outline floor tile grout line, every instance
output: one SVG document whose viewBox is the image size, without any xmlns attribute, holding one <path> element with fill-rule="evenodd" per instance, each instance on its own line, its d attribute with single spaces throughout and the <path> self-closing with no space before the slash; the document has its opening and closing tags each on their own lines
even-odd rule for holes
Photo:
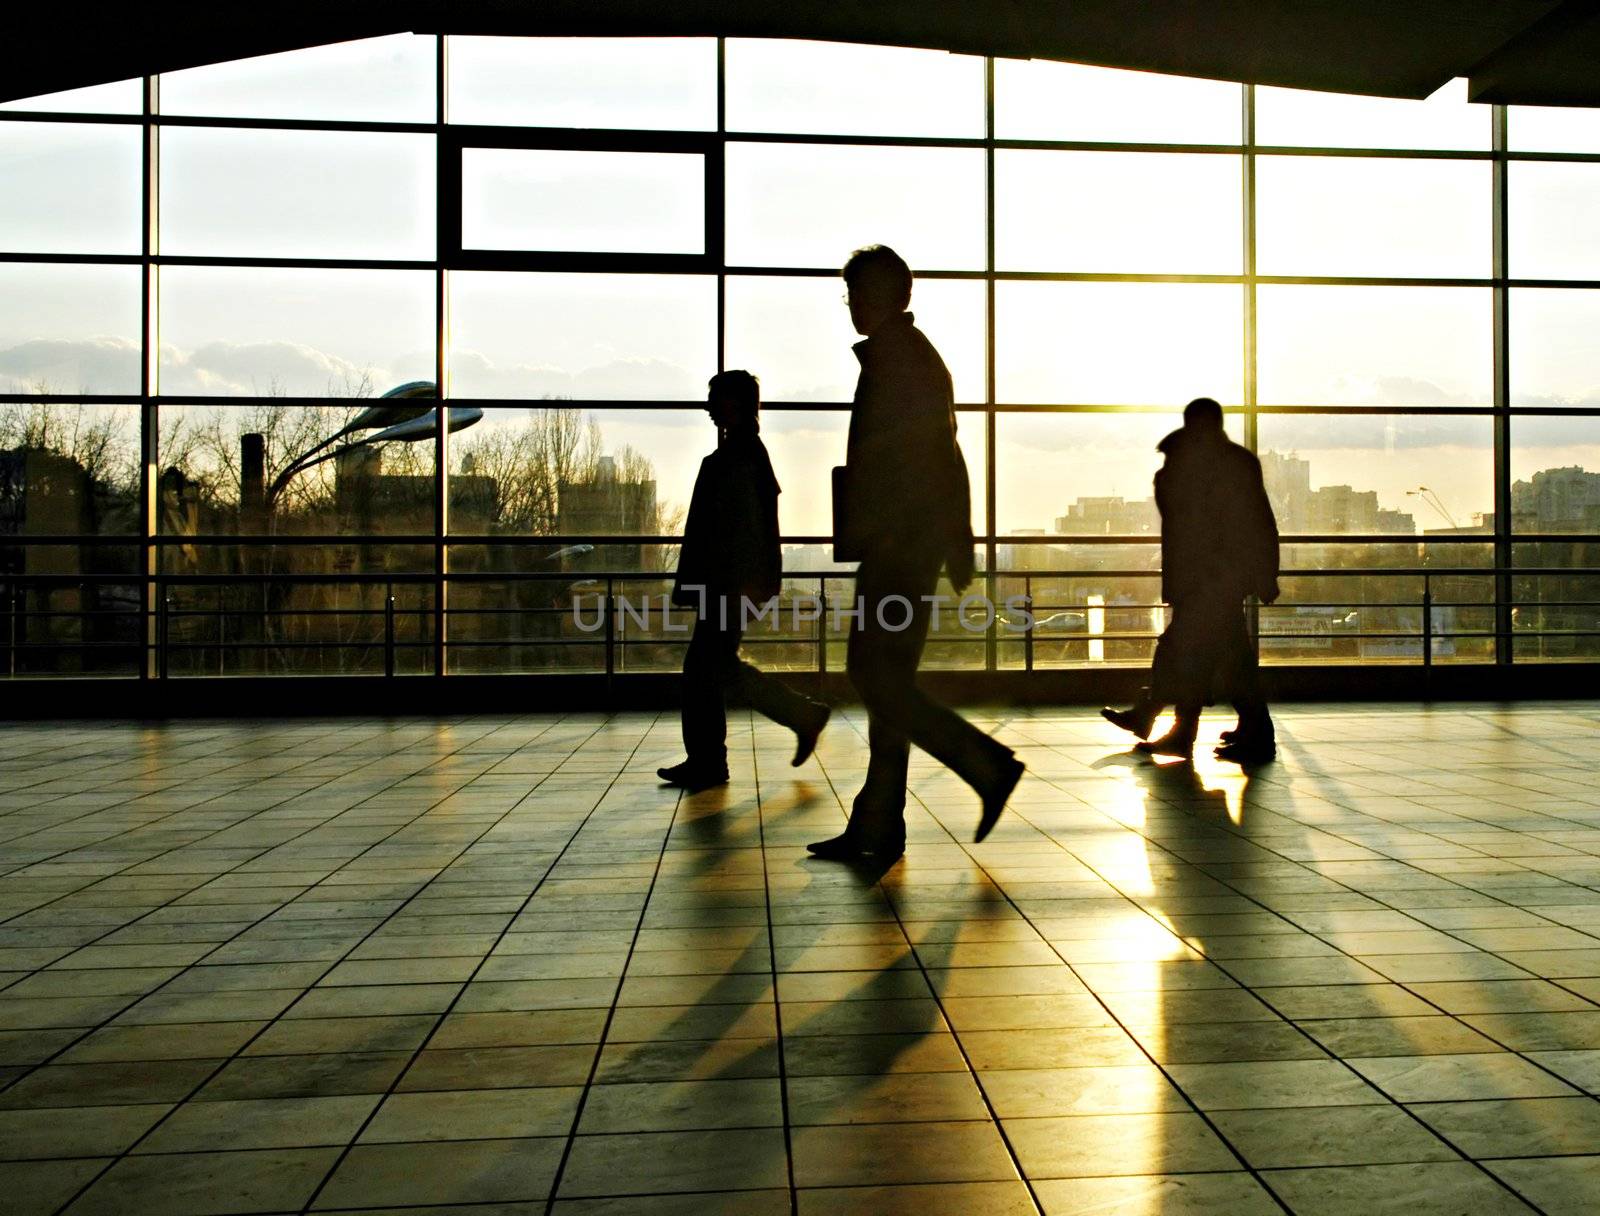
<svg viewBox="0 0 1600 1216">
<path fill-rule="evenodd" d="M 663 829 L 660 847 L 648 886 L 640 905 L 638 919 L 596 1044 L 589 1071 L 582 1087 L 558 1163 L 549 1183 L 545 1204 L 546 1216 L 553 1213 L 566 1168 L 576 1143 L 589 1094 L 595 1085 L 601 1060 L 636 948 L 639 935 L 642 930 L 675 826 L 686 796 L 681 790 L 673 803 L 672 810 Z M 641 733 L 638 742 L 608 787 L 608 791 L 629 767 L 660 719 L 657 713 Z"/>
<path fill-rule="evenodd" d="M 105 932 L 74 947 L 54 962 L 42 968 L 37 968 L 21 978 L 27 978 L 52 969 L 69 970 L 55 967 L 59 963 L 87 946 L 98 944 L 105 939 L 134 926 L 147 917 L 179 905 L 182 900 L 210 886 L 216 881 L 245 869 L 261 859 L 307 835 L 320 830 L 362 804 L 358 802 L 354 806 L 345 808 L 329 819 L 325 819 L 272 845 L 258 851 L 228 868 L 209 875 L 201 882 L 149 909 L 128 921 L 110 928 Z M 41 1067 L 55 1057 L 68 1050 L 91 1034 L 109 1024 L 146 997 L 157 993 L 168 984 L 193 968 L 204 964 L 205 959 L 223 947 L 230 944 L 262 923 L 281 912 L 284 908 L 301 900 L 306 893 L 321 886 L 328 876 L 337 872 L 372 846 L 367 846 L 341 861 L 339 865 L 325 874 L 315 882 L 308 884 L 293 884 L 301 887 L 300 891 L 290 899 L 282 901 L 271 911 L 253 920 L 235 933 L 220 941 L 209 943 L 203 940 L 192 944 L 212 946 L 201 957 L 178 968 L 173 975 L 158 985 L 139 994 L 130 1003 L 100 1022 L 85 1028 L 83 1034 L 44 1060 L 37 1063 L 30 1068 Z M 285 802 L 304 796 L 324 787 L 331 781 L 337 780 L 341 773 L 335 775 L 270 806 L 261 808 L 226 826 L 204 834 L 195 840 L 203 840 L 220 833 L 228 832 L 261 816 L 269 814 L 281 808 Z M 88 884 L 72 894 L 92 889 L 106 878 L 117 877 L 128 869 L 135 868 L 193 845 L 197 841 L 188 841 L 171 849 L 163 850 L 114 874 L 99 877 L 92 883 Z M 359 746 L 362 741 L 358 740 L 350 744 L 322 754 L 317 759 L 341 755 L 352 747 Z M 23 1077 L 19 1076 L 0 1086 L 0 1093 Z M 227 921 L 199 921 L 195 924 L 237 923 Z M 195 905 L 200 906 L 232 907 L 232 903 L 213 905 Z M 366 801 L 382 792 L 378 790 L 361 801 Z M 421 813 L 426 814 L 434 808 L 431 803 L 429 808 Z M 317 762 L 309 759 L 305 764 Z M 406 824 L 395 830 L 403 830 Z M 195 808 L 205 803 L 197 803 Z M 173 812 L 180 815 L 184 811 Z"/>
<path fill-rule="evenodd" d="M 1484 1167 L 1475 1159 L 1442 1133 L 1428 1124 L 1405 1104 L 1400 1102 L 1393 1097 L 1379 1085 L 1363 1074 L 1352 1065 L 1349 1060 L 1330 1051 L 1320 1043 L 1295 1021 L 1287 1017 L 1254 987 L 1239 980 L 1236 975 L 1229 971 L 1226 965 L 1227 960 L 1217 960 L 1204 955 L 1204 951 L 1199 951 L 1206 962 L 1210 965 L 1214 966 L 1242 989 L 1248 992 L 1274 1012 L 1283 1022 L 1291 1027 L 1306 1039 L 1329 1059 L 1336 1061 L 1360 1081 L 1369 1086 L 1384 1097 L 1395 1107 L 1402 1111 L 1423 1129 L 1451 1150 L 1457 1153 L 1461 1159 L 1471 1164 L 1494 1181 L 1499 1186 L 1527 1202 L 1537 1211 L 1542 1210 L 1527 1200 L 1508 1182 Z M 1109 1015 L 1113 1017 L 1129 1036 L 1162 1072 L 1167 1079 L 1191 1105 L 1228 1147 L 1262 1183 L 1287 1210 L 1291 1210 L 1287 1202 L 1277 1195 L 1267 1183 L 1265 1179 L 1260 1178 L 1261 1171 L 1254 1167 L 1249 1165 L 1244 1157 L 1221 1132 L 1210 1118 L 1168 1072 L 1165 1065 L 1155 1059 L 1139 1040 L 1128 1031 L 1126 1025 L 1109 1006 L 1105 1006 Z M 1095 873 L 1107 885 L 1144 911 L 1146 915 L 1160 923 L 1153 913 L 1123 892 L 1116 882 L 1105 876 L 1095 864 L 1085 859 L 1070 849 L 1058 844 L 1061 848 L 1076 861 Z M 1230 888 L 1238 896 L 1268 911 L 1272 910 L 1251 896 L 1234 888 L 1225 880 L 1208 874 L 1207 878 Z M 1158 842 L 1145 837 L 1134 828 L 1119 823 L 1118 826 L 1138 836 L 1152 846 L 1164 852 L 1171 852 Z M 1062 958 L 1064 963 L 1076 973 L 1071 963 L 1066 960 L 1054 943 L 1045 939 L 1050 948 Z M 1019 814 L 1020 818 L 1036 831 L 1054 841 L 1054 837 L 1050 836 L 1025 817 Z M 1017 906 L 1017 912 L 1031 923 L 1031 919 Z M 987 874 L 987 870 L 982 863 L 974 859 L 975 863 Z M 1335 879 L 1328 879 L 1338 885 L 1344 886 Z M 1185 941 L 1184 946 L 1190 949 L 1195 949 Z M 1014 902 L 1008 894 L 1006 898 L 1016 906 Z M 1192 864 L 1183 861 L 1179 857 L 1179 861 L 1186 865 Z M 1354 956 L 1345 955 L 1345 957 L 1354 958 Z M 1096 992 L 1096 1000 L 1100 999 Z M 1180 941 L 1184 940 L 1179 936 Z"/>
<path fill-rule="evenodd" d="M 214 1079 L 233 1061 L 242 1057 L 248 1047 L 274 1026 L 285 1020 L 284 1015 L 323 979 L 334 970 L 348 955 L 348 949 L 345 954 L 329 962 L 328 966 L 313 984 L 304 987 L 299 995 L 274 1017 L 267 1019 L 263 1025 L 243 1043 L 230 1054 L 221 1058 L 218 1066 L 205 1076 L 182 1098 L 177 1102 L 173 1103 L 167 1112 L 120 1152 L 111 1157 L 101 1170 L 83 1184 L 56 1209 L 57 1213 L 62 1213 L 85 1194 L 114 1168 L 116 1164 L 133 1154 L 133 1150 L 168 1119 L 174 1112 L 188 1103 L 207 1085 Z M 429 814 L 441 803 L 458 791 L 463 785 L 440 798 L 429 803 L 427 807 L 405 822 L 396 826 L 393 830 L 380 839 L 365 847 L 344 862 L 333 872 L 337 872 L 352 861 L 386 842 L 393 836 L 403 831 Z M 434 880 L 430 879 L 409 896 L 350 947 L 352 951 L 379 930 L 395 916 L 421 894 Z M 269 919 L 275 912 L 260 919 Z M 463 853 L 471 844 L 462 848 Z"/>
<path fill-rule="evenodd" d="M 1240 890 L 1226 877 L 1216 875 L 1203 866 L 1188 861 L 1168 848 L 1162 841 L 1147 836 L 1139 830 L 1114 819 L 1110 821 L 1137 835 L 1149 845 L 1158 849 L 1172 857 L 1179 864 L 1193 868 L 1206 875 L 1208 879 L 1228 888 L 1237 896 L 1254 904 L 1262 910 L 1293 926 L 1297 932 L 1303 933 L 1330 947 L 1343 957 L 1352 961 L 1361 966 L 1366 966 L 1361 960 L 1361 956 L 1350 953 L 1337 943 L 1326 939 L 1320 932 L 1303 927 L 1282 912 L 1263 903 L 1256 897 Z M 1386 981 L 1402 989 L 1412 996 L 1439 1010 L 1440 1015 L 1447 1017 L 1468 1030 L 1485 1038 L 1494 1043 L 1504 1051 L 1518 1056 L 1530 1064 L 1561 1082 L 1570 1086 L 1570 1082 L 1539 1061 L 1529 1058 L 1523 1050 L 1510 1047 L 1499 1039 L 1465 1021 L 1464 1016 L 1452 1013 L 1422 994 L 1413 991 L 1409 984 L 1426 981 L 1401 981 L 1385 976 Z M 1259 846 L 1281 858 L 1284 862 L 1306 870 L 1320 878 L 1343 888 L 1352 894 L 1380 905 L 1382 908 L 1413 920 L 1404 909 L 1398 908 L 1381 897 L 1352 887 L 1336 878 L 1323 874 L 1292 858 L 1287 857 L 1268 846 Z M 1461 884 L 1451 883 L 1454 887 L 1494 900 L 1498 904 L 1508 908 L 1515 908 L 1515 905 L 1508 904 L 1494 896 L 1465 886 Z M 1197 950 L 1211 962 L 1226 971 L 1223 965 L 1227 960 L 1219 960 L 1206 955 L 1204 949 L 1196 947 L 1174 931 L 1173 935 L 1183 942 L 1186 947 Z M 1476 946 L 1464 939 L 1455 938 L 1471 948 L 1471 951 L 1499 958 L 1496 953 Z M 1231 836 L 1236 836 L 1237 833 L 1228 828 L 1223 828 L 1219 825 L 1205 825 Z M 1429 925 L 1426 929 L 1448 936 L 1455 936 L 1448 930 Z M 1312 1019 L 1294 1019 L 1280 1013 L 1279 1016 L 1299 1029 L 1298 1022 Z M 1259 994 L 1252 986 L 1240 984 L 1245 987 L 1270 1006 L 1270 1002 Z M 1551 983 L 1565 991 L 1572 991 L 1563 985 L 1555 984 L 1555 981 L 1545 979 L 1544 982 Z M 1035 830 L 1053 840 L 1052 836 L 1036 827 Z M 1150 915 L 1160 923 L 1160 919 L 1146 909 L 1146 915 Z M 1579 993 L 1572 993 L 1581 999 L 1590 1000 Z M 1236 983 L 1241 983 L 1229 972 L 1229 979 L 1234 979 Z M 1111 818 L 1103 812 L 1096 810 L 1104 818 Z M 1590 1001 L 1590 1003 L 1600 1007 L 1600 1003 Z M 1600 946 L 1600 939 L 1597 939 L 1597 946 Z M 1545 977 L 1531 977 L 1539 980 Z M 1059 789 L 1052 780 L 1052 785 Z M 1449 878 L 1442 881 L 1450 882 Z M 1301 1034 L 1307 1033 L 1302 1029 Z M 1275 1007 L 1273 1012 L 1278 1012 Z M 1173 804 L 1163 803 L 1169 806 Z"/>
<path fill-rule="evenodd" d="M 224 947 L 230 945 L 262 924 L 277 915 L 285 908 L 299 901 L 307 892 L 319 888 L 327 877 L 326 873 L 321 880 L 302 887 L 296 895 L 288 900 L 280 902 L 278 906 L 247 923 L 233 934 L 217 942 L 197 942 L 192 944 L 210 946 L 199 958 L 180 967 L 165 980 L 151 988 L 133 995 L 131 1000 L 99 1022 L 86 1027 L 71 1027 L 65 1029 L 81 1029 L 82 1033 L 27 1068 L 24 1072 L 0 1085 L 0 1094 L 6 1092 L 24 1080 L 35 1071 L 48 1065 L 86 1040 L 101 1029 L 105 1029 L 148 997 L 155 995 L 174 981 L 198 966 L 205 965 L 205 959 Z M 210 885 L 219 878 L 236 873 L 279 848 L 287 846 L 304 836 L 325 827 L 330 820 L 325 820 L 258 852 L 249 858 L 242 860 L 234 866 L 211 875 L 203 882 L 141 914 L 132 920 L 116 926 L 80 945 L 45 967 L 36 969 L 22 979 L 28 978 L 52 970 L 75 970 L 70 968 L 58 968 L 56 964 L 68 958 L 79 950 L 96 944 L 139 923 L 147 917 L 176 905 L 183 898 Z M 224 832 L 278 808 L 282 803 L 277 803 L 271 807 L 263 808 L 217 831 Z M 352 860 L 366 852 L 365 848 L 342 862 L 328 874 L 336 873 Z M 197 924 L 236 923 L 225 921 L 204 921 Z M 394 830 L 398 832 L 409 826 L 409 821 Z M 347 808 L 332 818 L 338 818 L 353 808 Z M 82 890 L 90 889 L 101 880 L 97 880 Z M 312 791 L 328 783 L 324 782 L 317 786 L 310 787 Z M 421 814 L 430 813 L 433 804 Z M 166 855 L 164 851 L 153 856 L 158 857 Z M 342 749 L 328 754 L 338 755 Z M 222 908 L 234 905 L 214 905 Z M 145 864 L 153 858 L 136 864 Z M 299 797 L 308 790 L 294 796 Z M 175 846 L 180 849 L 188 845 Z M 6 985 L 8 990 L 14 985 Z M 21 978 L 14 983 L 21 983 Z M 91 968 L 78 970 L 95 970 Z"/>
<path fill-rule="evenodd" d="M 90 882 L 34 907 L 8 917 L 0 918 L 0 930 L 21 917 L 56 905 L 93 888 L 103 881 L 128 876 L 128 872 L 148 864 L 157 859 L 190 847 L 197 842 L 188 841 L 156 853 L 106 874 L 97 876 Z M 172 811 L 97 840 L 90 848 L 99 849 L 120 838 L 151 829 L 177 816 L 196 811 L 207 804 L 249 787 L 249 781 L 242 785 L 220 791 L 208 798 L 183 806 Z M 279 809 L 287 803 L 307 795 L 345 777 L 346 773 L 335 773 L 266 807 L 261 808 L 230 824 L 207 833 L 198 839 L 203 839 L 229 831 L 260 816 Z M 285 772 L 293 772 L 297 769 L 340 755 L 360 746 L 365 740 L 356 739 L 345 745 L 302 762 Z M 208 885 L 222 874 L 230 873 L 245 866 L 279 846 L 274 845 L 216 875 L 209 875 L 206 880 L 183 894 L 189 894 Z M 70 855 L 85 847 L 81 845 L 55 853 L 44 859 L 37 859 L 1 877 L 13 877 L 32 865 L 45 864 L 59 857 Z M 52 830 L 107 812 L 111 806 L 100 808 L 69 820 L 62 824 L 52 826 Z M 270 754 L 275 757 L 287 754 L 293 750 L 295 740 L 291 739 L 284 747 Z M 260 756 L 252 756 L 241 760 L 238 764 L 229 766 L 230 769 L 245 767 L 250 763 L 264 758 Z M 182 781 L 175 781 L 170 785 L 164 785 L 162 789 L 173 788 L 182 785 Z M 167 907 L 182 895 L 163 902 L 159 907 Z"/>
<path fill-rule="evenodd" d="M 916 944 L 910 935 L 893 897 L 884 887 L 881 875 L 874 885 L 894 918 L 903 940 L 938 1010 L 939 1017 L 949 1029 L 955 1047 L 988 1115 L 988 1121 L 1000 1139 L 1018 1179 L 1024 1187 L 1035 1213 L 1043 1213 L 1044 1209 L 1032 1180 L 1024 1168 L 1020 1157 L 1004 1125 L 959 1033 L 949 1019 L 941 994 L 929 975 Z M 841 813 L 845 813 L 847 824 L 849 815 L 832 777 L 824 766 L 824 773 Z"/>
<path fill-rule="evenodd" d="M 782 1013 L 782 1000 L 779 986 L 773 918 L 771 880 L 766 842 L 765 801 L 762 794 L 759 756 L 752 719 L 749 732 L 753 783 L 755 791 L 757 823 L 763 881 L 765 920 L 771 979 L 780 1103 L 791 1216 L 799 1216 L 799 1205 L 789 1095 L 789 1083 Z"/>
<path fill-rule="evenodd" d="M 554 870 L 578 836 L 596 812 L 615 782 L 614 778 L 574 828 L 564 844 L 555 854 L 528 894 L 510 915 L 488 950 L 483 954 L 466 981 L 461 981 L 457 992 L 435 1016 L 433 1024 L 416 1047 L 411 1050 L 409 1059 L 390 1081 L 367 1115 L 347 1139 L 340 1152 L 301 1207 L 300 1212 L 307 1212 L 337 1172 L 377 1113 L 396 1091 L 397 1087 L 452 1012 L 469 985 Z M 514 804 L 497 817 L 460 850 L 450 864 L 438 871 L 443 874 L 475 845 L 507 819 L 555 773 L 559 768 L 549 773 L 542 774 Z M 575 755 L 599 734 L 605 724 L 602 720 L 570 750 L 568 757 Z M 419 890 L 418 895 L 439 879 L 437 875 Z M 538 739 L 548 732 L 548 727 L 533 738 Z M 488 771 L 504 761 L 497 761 Z M 565 719 L 557 719 L 553 726 Z"/>
</svg>

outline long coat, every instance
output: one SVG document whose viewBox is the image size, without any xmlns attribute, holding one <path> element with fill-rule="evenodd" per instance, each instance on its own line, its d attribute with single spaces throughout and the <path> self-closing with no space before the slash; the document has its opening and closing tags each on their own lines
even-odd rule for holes
<svg viewBox="0 0 1600 1216">
<path fill-rule="evenodd" d="M 674 604 L 698 606 L 701 596 L 746 596 L 759 604 L 778 594 L 781 586 L 781 558 L 777 504 L 780 489 L 764 445 L 754 432 L 732 432 L 703 460 L 692 492 L 672 596 Z M 689 588 L 705 588 L 704 593 Z"/>
<path fill-rule="evenodd" d="M 1216 596 L 1238 602 L 1250 594 L 1269 604 L 1278 598 L 1279 535 L 1257 456 L 1231 440 L 1217 427 L 1184 427 L 1166 436 L 1158 445 L 1166 461 L 1155 477 L 1155 496 L 1161 519 L 1162 599 L 1174 605 L 1197 596 Z"/>
<path fill-rule="evenodd" d="M 952 581 L 961 589 L 970 581 L 973 565 L 969 478 L 956 438 L 952 383 L 949 371 L 934 346 L 915 325 L 913 315 L 904 312 L 853 347 L 861 366 L 848 433 L 846 476 L 852 545 L 868 558 L 920 548 L 938 554 L 947 564 Z"/>
</svg>

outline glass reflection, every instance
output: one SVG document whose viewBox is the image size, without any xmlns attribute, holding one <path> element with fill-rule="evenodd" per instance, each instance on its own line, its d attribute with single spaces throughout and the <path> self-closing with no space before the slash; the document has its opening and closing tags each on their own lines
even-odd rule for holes
<svg viewBox="0 0 1600 1216">
<path fill-rule="evenodd" d="M 162 131 L 160 163 L 161 251 L 178 255 L 415 259 L 432 259 L 435 247 L 435 142 L 429 135 L 194 128 L 173 126 Z"/>
<path fill-rule="evenodd" d="M 716 369 L 716 281 L 712 276 L 561 274 L 458 272 L 449 276 L 451 314 L 450 395 L 460 397 L 611 399 L 616 400 L 698 400 L 704 397 L 707 380 Z"/>
<path fill-rule="evenodd" d="M 141 272 L 138 266 L 0 263 L 0 392 L 43 394 L 132 394 L 140 390 L 140 302 Z"/>
<path fill-rule="evenodd" d="M 1261 404 L 1450 406 L 1492 403 L 1492 296 L 1487 288 L 1263 285 L 1258 288 L 1258 398 Z"/>
<path fill-rule="evenodd" d="M 999 150 L 996 154 L 996 258 L 999 269 L 1092 272 L 1188 274 L 1238 274 L 1242 267 L 1242 177 L 1239 157 L 1217 155 Z"/>
<path fill-rule="evenodd" d="M 0 213 L 0 248 L 7 252 L 124 254 L 140 252 L 142 133 L 139 126 L 14 121 L 0 123 Z"/>
</svg>

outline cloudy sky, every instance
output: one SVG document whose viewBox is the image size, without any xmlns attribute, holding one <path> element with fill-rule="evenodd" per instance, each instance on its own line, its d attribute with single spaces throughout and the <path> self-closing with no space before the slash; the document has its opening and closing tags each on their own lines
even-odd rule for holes
<svg viewBox="0 0 1600 1216">
<path fill-rule="evenodd" d="M 167 128 L 161 144 L 161 252 L 178 255 L 428 259 L 434 255 L 434 148 L 429 134 Z M 427 271 L 165 267 L 159 276 L 161 392 L 226 397 L 271 392 L 317 395 L 369 375 L 377 388 L 434 375 L 433 276 Z M 450 276 L 450 390 L 459 397 L 697 400 L 717 360 L 715 280 L 707 276 L 477 273 Z M 833 269 L 854 246 L 893 243 L 918 270 L 981 270 L 986 259 L 983 152 L 971 148 L 731 144 L 728 148 L 726 249 L 729 265 Z M 1233 274 L 1242 271 L 1241 164 L 1236 154 L 1005 151 L 996 154 L 996 265 L 1003 270 Z M 1193 395 L 1241 399 L 1243 291 L 1235 285 L 1001 282 L 996 289 L 995 381 L 1001 402 L 1179 405 Z M 1483 405 L 1491 399 L 1490 298 L 1486 289 L 1283 286 L 1258 289 L 1259 400 L 1269 404 Z M 1266 275 L 1488 276 L 1490 167 L 1483 161 L 1259 157 L 1257 269 Z M 452 39 L 449 112 L 454 122 L 707 130 L 717 123 L 713 42 Z M 491 151 L 468 157 L 463 205 L 466 244 L 486 248 L 701 251 L 704 201 L 696 156 Z M 731 41 L 727 50 L 729 130 L 966 137 L 983 135 L 983 63 L 971 57 L 892 49 Z M 16 251 L 127 253 L 139 251 L 139 129 L 127 125 L 0 123 L 0 246 Z M 137 391 L 139 302 L 137 268 L 0 263 L 0 387 L 100 392 Z M 166 113 L 431 122 L 433 41 L 402 36 L 172 74 L 160 86 Z M 1001 137 L 1220 144 L 1239 141 L 1240 89 L 1229 84 L 1003 60 L 996 68 L 996 126 Z M 1490 506 L 1489 434 L 1482 418 L 1263 418 L 1260 444 L 1311 458 L 1313 483 L 1377 489 L 1385 506 L 1410 509 L 1406 491 L 1427 483 L 1462 518 Z M 997 426 L 1000 528 L 1045 528 L 1078 495 L 1145 496 L 1164 419 L 1003 416 Z M 769 400 L 816 404 L 848 400 L 856 366 L 838 279 L 736 275 L 727 282 L 726 362 L 758 372 Z M 1259 89 L 1257 123 L 1261 143 L 1486 150 L 1490 116 L 1453 86 L 1420 104 Z M 1511 165 L 1511 273 L 1527 277 L 1600 278 L 1600 164 Z M 1513 398 L 1524 404 L 1600 404 L 1600 291 L 1517 290 L 1511 304 Z M 767 428 L 792 533 L 825 529 L 824 470 L 843 454 L 843 417 L 815 411 L 769 416 Z M 912 307 L 949 362 L 962 402 L 985 397 L 987 304 L 982 283 L 923 279 Z M 655 461 L 665 497 L 684 498 L 706 435 L 700 414 L 604 412 L 607 444 L 632 443 Z M 1517 472 L 1576 462 L 1600 469 L 1600 426 L 1560 421 L 1518 424 Z M 1600 151 L 1597 114 L 1513 110 L 1513 147 Z M 107 113 L 138 107 L 137 87 L 109 86 L 34 104 Z M 964 416 L 969 461 L 982 461 L 982 417 Z"/>
</svg>

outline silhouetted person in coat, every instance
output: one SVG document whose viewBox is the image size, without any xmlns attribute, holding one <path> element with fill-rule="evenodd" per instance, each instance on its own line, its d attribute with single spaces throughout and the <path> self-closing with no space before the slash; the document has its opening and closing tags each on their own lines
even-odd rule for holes
<svg viewBox="0 0 1600 1216">
<path fill-rule="evenodd" d="M 747 614 L 780 594 L 781 570 L 777 501 L 780 490 L 759 433 L 759 384 L 747 371 L 728 371 L 712 377 L 707 408 L 718 430 L 718 448 L 703 460 L 692 494 L 673 593 L 673 603 L 699 612 L 684 661 L 682 731 L 687 760 L 657 771 L 662 780 L 694 791 L 727 782 L 725 691 L 732 689 L 757 711 L 796 732 L 794 766 L 809 758 L 830 713 L 827 706 L 798 694 L 738 657 Z"/>
<path fill-rule="evenodd" d="M 908 311 L 913 278 L 907 264 L 888 247 L 872 246 L 854 253 L 843 269 L 852 323 L 864 339 L 853 347 L 861 366 L 850 423 L 842 495 L 846 533 L 835 540 L 851 560 L 859 558 L 856 609 L 848 645 L 848 672 L 869 714 L 869 770 L 844 834 L 807 846 L 821 858 L 893 860 L 905 850 L 904 812 L 910 743 L 915 743 L 970 783 L 983 799 L 976 840 L 986 837 L 1024 770 L 1012 751 L 920 691 L 914 682 L 930 624 L 931 600 L 943 567 L 959 592 L 970 583 L 974 566 L 968 477 L 956 440 L 951 377 L 942 360 Z"/>
<path fill-rule="evenodd" d="M 1245 624 L 1243 602 L 1252 594 L 1269 605 L 1278 598 L 1279 545 L 1277 528 L 1257 456 L 1225 436 L 1221 406 L 1211 398 L 1198 398 L 1185 407 L 1183 427 L 1165 437 L 1158 446 L 1166 461 L 1155 477 L 1155 496 L 1161 519 L 1162 597 L 1172 608 L 1172 618 L 1158 643 L 1151 670 L 1151 685 L 1130 710 L 1103 709 L 1105 718 L 1146 740 L 1159 713 L 1168 702 L 1175 706 L 1175 723 L 1162 739 L 1135 744 L 1142 752 L 1191 758 L 1202 707 L 1221 695 L 1233 702 L 1240 718 L 1234 730 L 1225 732 L 1217 756 L 1245 763 L 1269 760 L 1275 752 L 1274 726 L 1261 693 L 1256 653 Z"/>
</svg>

